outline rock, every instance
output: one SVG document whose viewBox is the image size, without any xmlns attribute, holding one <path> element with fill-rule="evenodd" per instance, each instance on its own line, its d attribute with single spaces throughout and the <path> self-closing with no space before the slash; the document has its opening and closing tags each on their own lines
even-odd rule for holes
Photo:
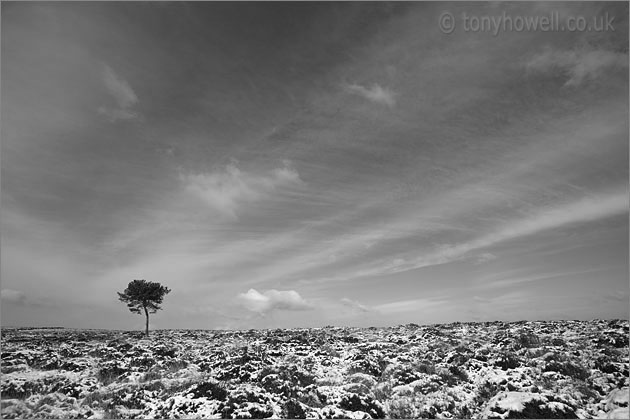
<svg viewBox="0 0 630 420">
<path fill-rule="evenodd" d="M 618 408 L 626 408 L 626 413 L 629 406 L 630 389 L 627 387 L 620 389 L 616 389 L 612 391 L 608 394 L 604 400 L 605 408 L 606 411 L 612 411 Z"/>
<path fill-rule="evenodd" d="M 617 408 L 607 413 L 606 418 L 609 419 L 630 419 L 630 409 L 626 408 Z"/>
</svg>

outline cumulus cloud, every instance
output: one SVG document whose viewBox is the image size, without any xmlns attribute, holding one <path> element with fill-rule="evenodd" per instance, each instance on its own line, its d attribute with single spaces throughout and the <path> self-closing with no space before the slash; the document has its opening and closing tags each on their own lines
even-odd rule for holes
<svg viewBox="0 0 630 420">
<path fill-rule="evenodd" d="M 240 204 L 257 201 L 279 188 L 298 184 L 302 182 L 297 171 L 292 168 L 289 161 L 284 161 L 283 166 L 275 169 L 265 175 L 250 174 L 240 170 L 235 163 L 231 163 L 221 170 L 212 173 L 180 175 L 187 191 L 201 199 L 212 209 L 221 215 L 233 220 L 237 219 L 237 211 Z"/>
<path fill-rule="evenodd" d="M 115 102 L 115 106 L 103 106 L 99 108 L 99 113 L 106 116 L 110 121 L 115 122 L 119 120 L 130 120 L 138 118 L 138 114 L 133 108 L 138 102 L 138 97 L 127 81 L 122 78 L 109 66 L 104 66 L 102 74 L 102 80 L 109 93 Z"/>
<path fill-rule="evenodd" d="M 628 55 L 625 53 L 603 50 L 586 50 L 558 51 L 548 48 L 541 53 L 534 56 L 527 62 L 526 67 L 528 71 L 546 73 L 556 71 L 560 71 L 569 76 L 564 86 L 577 86 L 588 81 L 601 77 L 608 71 L 616 69 L 627 69 L 628 65 Z"/>
<path fill-rule="evenodd" d="M 261 314 L 269 313 L 274 310 L 281 310 L 300 311 L 313 309 L 313 306 L 299 295 L 299 293 L 293 290 L 281 291 L 273 289 L 261 293 L 254 289 L 249 289 L 246 293 L 242 293 L 237 296 L 239 303 L 249 311 Z"/>
<path fill-rule="evenodd" d="M 361 312 L 369 312 L 371 309 L 357 301 L 346 298 L 342 298 L 341 301 L 344 305 L 354 310 L 357 310 Z"/>
<path fill-rule="evenodd" d="M 2 302 L 8 303 L 12 303 L 20 305 L 26 305 L 27 301 L 26 295 L 22 292 L 17 290 L 9 289 L 2 289 L 0 292 Z"/>
<path fill-rule="evenodd" d="M 358 84 L 351 84 L 346 86 L 347 90 L 352 93 L 363 97 L 375 103 L 392 107 L 396 104 L 394 92 L 388 88 L 384 88 L 377 84 L 373 84 L 372 87 L 368 88 Z"/>
</svg>

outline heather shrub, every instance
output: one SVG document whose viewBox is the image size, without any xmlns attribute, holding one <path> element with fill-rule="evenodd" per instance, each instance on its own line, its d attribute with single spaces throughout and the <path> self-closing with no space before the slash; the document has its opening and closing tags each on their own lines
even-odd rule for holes
<svg viewBox="0 0 630 420">
<path fill-rule="evenodd" d="M 568 361 L 564 361 L 564 362 L 552 360 L 553 361 L 548 362 L 543 369 L 544 372 L 554 371 L 559 373 L 563 375 L 571 377 L 575 379 L 584 380 L 589 377 L 589 372 L 583 367 L 574 363 Z"/>
<path fill-rule="evenodd" d="M 188 394 L 192 394 L 193 398 L 207 397 L 207 398 L 221 401 L 225 401 L 227 399 L 228 393 L 225 387 L 219 383 L 212 382 L 208 381 L 204 381 L 198 384 L 197 384 L 190 388 L 187 392 Z"/>
<path fill-rule="evenodd" d="M 128 371 L 125 367 L 114 364 L 109 364 L 104 366 L 103 366 L 98 370 L 97 375 L 98 380 L 104 384 L 102 385 L 107 385 L 118 380 L 118 379 Z"/>
<path fill-rule="evenodd" d="M 565 355 L 557 353 L 549 353 L 543 357 L 544 362 L 545 362 L 542 370 L 545 372 L 556 372 L 569 377 L 580 380 L 586 380 L 589 376 L 589 372 L 586 368 L 571 360 Z"/>
<path fill-rule="evenodd" d="M 387 407 L 387 414 L 388 418 L 397 419 L 406 419 L 421 418 L 418 406 L 422 406 L 422 401 L 415 397 L 399 397 L 388 402 Z"/>
<path fill-rule="evenodd" d="M 541 341 L 539 337 L 535 334 L 531 333 L 521 333 L 518 339 L 518 343 L 521 347 L 526 348 L 533 348 L 538 347 L 541 345 Z"/>
<path fill-rule="evenodd" d="M 460 382 L 468 380 L 468 375 L 466 371 L 462 367 L 453 365 L 449 365 L 447 369 L 441 369 L 438 373 L 440 377 L 444 382 L 448 386 L 453 386 Z"/>
<path fill-rule="evenodd" d="M 373 418 L 384 418 L 385 414 L 382 405 L 371 397 L 366 395 L 359 395 L 355 393 L 349 393 L 351 394 L 344 395 L 338 405 L 340 408 L 351 411 L 362 411 L 368 413 Z"/>
<path fill-rule="evenodd" d="M 162 378 L 162 375 L 159 371 L 155 370 L 151 370 L 143 374 L 139 381 L 142 382 L 147 382 L 156 380 Z"/>
<path fill-rule="evenodd" d="M 307 414 L 300 402 L 293 399 L 289 399 L 284 406 L 283 412 L 286 418 L 299 419 L 303 419 L 307 418 Z"/>
<path fill-rule="evenodd" d="M 517 356 L 512 353 L 508 352 L 503 352 L 498 355 L 494 361 L 493 365 L 502 369 L 503 370 L 513 369 L 518 367 L 521 365 L 520 361 Z"/>
</svg>

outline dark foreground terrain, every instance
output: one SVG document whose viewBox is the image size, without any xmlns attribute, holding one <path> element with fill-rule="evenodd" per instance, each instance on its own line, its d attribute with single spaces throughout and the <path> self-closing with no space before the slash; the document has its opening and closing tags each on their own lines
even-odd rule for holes
<svg viewBox="0 0 630 420">
<path fill-rule="evenodd" d="M 425 326 L 409 325 L 392 328 L 374 329 L 336 328 L 246 331 L 155 331 L 149 339 L 133 332 L 54 329 L 2 329 L 1 413 L 3 418 L 192 418 L 199 417 L 232 418 L 384 418 L 628 418 L 629 368 L 628 320 L 597 321 L 576 321 L 454 324 Z"/>
</svg>

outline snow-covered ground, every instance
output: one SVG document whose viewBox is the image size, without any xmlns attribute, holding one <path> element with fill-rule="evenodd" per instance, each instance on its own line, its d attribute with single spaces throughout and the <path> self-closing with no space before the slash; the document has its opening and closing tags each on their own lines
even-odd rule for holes
<svg viewBox="0 0 630 420">
<path fill-rule="evenodd" d="M 629 368 L 628 320 L 592 321 L 460 323 L 428 326 L 409 325 L 390 328 L 324 328 L 287 330 L 213 331 L 166 330 L 153 332 L 149 339 L 136 332 L 51 329 L 2 329 L 1 410 L 3 418 L 35 417 L 42 418 L 469 418 L 628 418 Z"/>
</svg>

